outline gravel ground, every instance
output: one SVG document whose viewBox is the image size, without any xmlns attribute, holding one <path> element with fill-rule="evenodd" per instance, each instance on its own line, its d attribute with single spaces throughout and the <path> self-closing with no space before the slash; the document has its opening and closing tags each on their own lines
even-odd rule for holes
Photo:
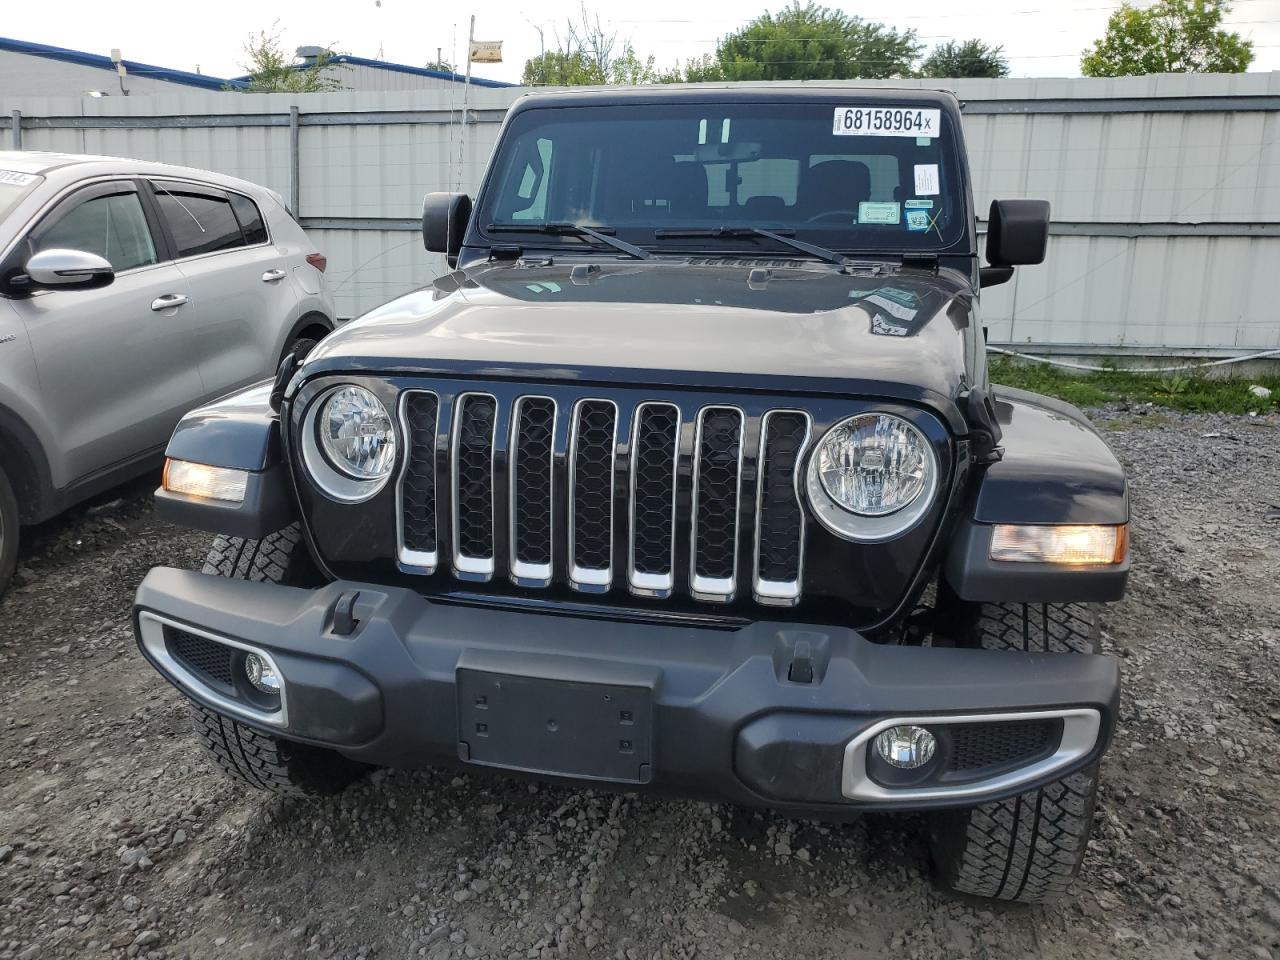
<svg viewBox="0 0 1280 960">
<path fill-rule="evenodd" d="M 1106 761 L 1097 826 L 1084 871 L 1069 898 L 1049 908 L 1009 908 L 959 900 L 931 889 L 918 817 L 877 815 L 850 826 L 829 826 L 717 805 L 554 788 L 489 775 L 436 771 L 382 773 L 336 799 L 315 805 L 284 802 L 240 789 L 218 775 L 199 753 L 180 697 L 137 656 L 127 618 L 134 586 L 152 564 L 193 566 L 208 539 L 155 521 L 143 483 L 35 531 L 11 593 L 0 605 L 0 957 L 445 957 L 756 958 L 953 958 L 1214 957 L 1280 959 L 1280 690 L 1280 524 L 1266 516 L 1280 501 L 1280 422 L 1230 417 L 1180 416 L 1145 410 L 1104 410 L 1097 415 L 1132 477 L 1135 569 L 1128 599 L 1108 610 L 1106 645 L 1124 664 L 1125 690 L 1118 739 Z"/>
</svg>

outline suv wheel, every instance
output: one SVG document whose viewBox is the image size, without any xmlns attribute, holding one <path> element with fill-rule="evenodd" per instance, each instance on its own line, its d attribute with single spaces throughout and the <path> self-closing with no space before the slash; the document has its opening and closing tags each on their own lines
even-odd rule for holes
<svg viewBox="0 0 1280 960">
<path fill-rule="evenodd" d="M 8 585 L 16 566 L 19 531 L 19 519 L 17 502 L 12 487 L 4 470 L 0 467 L 0 596 Z"/>
<path fill-rule="evenodd" d="M 368 768 L 331 750 L 298 743 L 272 736 L 197 704 L 189 704 L 193 727 L 207 753 L 225 773 L 251 787 L 290 796 L 312 796 L 337 793 L 367 772 Z M 204 574 L 306 587 L 318 586 L 324 581 L 303 543 L 299 524 L 293 524 L 267 537 L 256 540 L 218 535 L 201 570 Z"/>
<path fill-rule="evenodd" d="M 1065 891 L 1080 869 L 1092 827 L 1098 782 L 1096 765 L 1066 776 L 1035 791 L 968 809 L 941 811 L 930 816 L 931 851 L 940 884 L 957 892 L 1007 901 L 1041 903 Z M 966 624 L 957 640 L 966 645 L 1013 652 L 1096 653 L 1100 648 L 1100 629 L 1096 604 L 1066 604 L 981 603 L 965 605 Z"/>
</svg>

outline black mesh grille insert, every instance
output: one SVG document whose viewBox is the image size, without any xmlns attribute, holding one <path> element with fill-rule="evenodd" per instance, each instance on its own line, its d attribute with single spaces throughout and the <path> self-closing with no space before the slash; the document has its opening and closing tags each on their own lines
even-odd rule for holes
<svg viewBox="0 0 1280 960">
<path fill-rule="evenodd" d="M 434 394 L 412 393 L 406 398 L 405 409 L 408 437 L 407 461 L 403 479 L 403 502 L 402 525 L 404 547 L 409 550 L 424 552 L 435 552 L 437 545 L 436 525 L 435 462 L 435 444 L 437 427 L 438 399 Z"/>
<path fill-rule="evenodd" d="M 515 501 L 515 556 L 517 560 L 533 564 L 549 564 L 551 559 L 552 515 L 552 468 L 551 464 L 555 403 L 547 398 L 527 397 L 520 401 L 514 448 L 514 475 L 512 479 Z"/>
<path fill-rule="evenodd" d="M 493 554 L 492 451 L 496 409 L 495 399 L 482 395 L 470 395 L 462 399 L 456 451 L 458 550 L 461 555 L 474 558 L 490 558 Z"/>
<path fill-rule="evenodd" d="M 170 653 L 188 669 L 210 683 L 227 688 L 232 686 L 234 649 L 218 642 L 172 627 L 165 627 L 165 633 Z"/>
<path fill-rule="evenodd" d="M 735 544 L 738 507 L 739 455 L 741 447 L 742 419 L 738 411 L 727 408 L 710 408 L 702 414 L 700 445 L 697 454 L 697 514 L 694 520 L 695 552 L 695 572 L 698 576 L 716 579 L 731 579 L 735 572 Z"/>
<path fill-rule="evenodd" d="M 1026 762 L 1052 749 L 1061 735 L 1062 721 L 1057 719 L 954 724 L 949 727 L 952 739 L 952 747 L 947 769 L 953 771 L 969 771 Z"/>
<path fill-rule="evenodd" d="M 574 480 L 573 563 L 584 569 L 601 570 L 609 568 L 611 556 L 612 480 L 616 417 L 615 406 L 610 402 L 589 400 L 579 404 L 573 468 Z"/>
<path fill-rule="evenodd" d="M 799 580 L 801 557 L 801 532 L 804 519 L 795 489 L 794 472 L 807 433 L 807 420 L 803 413 L 785 411 L 772 414 L 767 419 L 762 451 L 759 541 L 759 575 L 762 580 L 790 583 Z"/>
<path fill-rule="evenodd" d="M 679 433 L 679 411 L 675 406 L 666 404 L 647 404 L 638 411 L 637 418 L 635 449 L 633 453 L 634 497 L 633 565 L 636 572 L 661 575 L 670 574 L 672 565 L 673 523 L 673 504 L 675 493 L 675 456 Z"/>
</svg>

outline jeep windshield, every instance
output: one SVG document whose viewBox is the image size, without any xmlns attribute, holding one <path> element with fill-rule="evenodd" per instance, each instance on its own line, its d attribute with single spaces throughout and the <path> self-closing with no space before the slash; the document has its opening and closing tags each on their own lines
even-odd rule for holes
<svg viewBox="0 0 1280 960">
<path fill-rule="evenodd" d="M 546 225 L 565 223 L 604 229 L 619 239 L 657 251 L 696 250 L 793 253 L 795 248 L 750 228 L 759 228 L 847 254 L 973 252 L 966 214 L 966 192 L 950 117 L 935 105 L 868 99 L 852 89 L 847 99 L 776 102 L 735 99 L 723 104 L 678 102 L 532 108 L 513 116 L 500 146 L 474 221 L 478 235 L 491 243 L 522 243 L 519 227 L 528 225 L 527 246 L 589 248 L 581 239 L 556 238 Z"/>
</svg>

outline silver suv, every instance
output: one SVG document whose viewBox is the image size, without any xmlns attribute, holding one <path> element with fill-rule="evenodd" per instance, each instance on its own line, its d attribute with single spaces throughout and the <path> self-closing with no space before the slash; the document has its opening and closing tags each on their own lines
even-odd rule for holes
<svg viewBox="0 0 1280 960">
<path fill-rule="evenodd" d="M 164 446 L 181 415 L 202 402 L 272 375 L 286 353 L 303 353 L 335 327 L 334 305 L 324 279 L 325 262 L 274 191 L 210 172 L 139 161 L 77 155 L 0 151 L 0 593 L 15 566 L 19 523 L 36 523 L 94 494 L 160 464 Z"/>
</svg>

